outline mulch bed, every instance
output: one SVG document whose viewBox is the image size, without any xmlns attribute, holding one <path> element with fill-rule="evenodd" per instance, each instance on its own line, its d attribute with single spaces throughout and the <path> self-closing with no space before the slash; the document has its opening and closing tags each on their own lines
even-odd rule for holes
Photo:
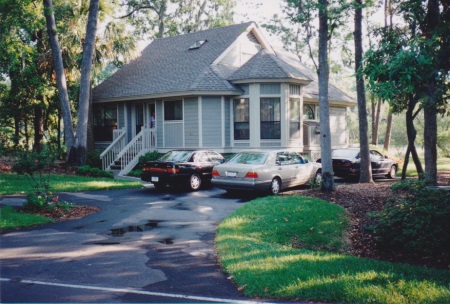
<svg viewBox="0 0 450 304">
<path fill-rule="evenodd" d="M 351 228 L 349 235 L 349 244 L 348 253 L 357 256 L 399 263 L 403 263 L 428 267 L 450 269 L 448 258 L 436 259 L 430 259 L 426 257 L 417 257 L 405 254 L 404 252 L 397 252 L 394 247 L 391 252 L 383 252 L 378 249 L 372 233 L 368 228 L 372 223 L 371 219 L 367 216 L 371 212 L 382 211 L 388 198 L 394 194 L 390 188 L 394 181 L 383 180 L 372 184 L 346 184 L 337 186 L 336 191 L 331 193 L 326 193 L 322 192 L 318 189 L 312 189 L 292 191 L 293 194 L 309 196 L 319 198 L 339 205 L 345 208 L 350 214 Z M 450 170 L 443 172 L 439 172 L 438 179 L 438 185 L 445 186 L 450 186 Z M 449 253 L 443 253 L 444 257 Z"/>
</svg>

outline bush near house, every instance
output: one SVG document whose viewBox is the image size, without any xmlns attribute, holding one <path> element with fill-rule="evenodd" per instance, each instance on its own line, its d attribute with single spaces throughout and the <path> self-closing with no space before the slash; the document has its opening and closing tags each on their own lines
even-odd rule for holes
<svg viewBox="0 0 450 304">
<path fill-rule="evenodd" d="M 383 210 L 372 214 L 373 218 L 378 221 L 372 228 L 377 240 L 378 244 L 382 250 L 397 250 L 413 256 L 426 257 L 433 259 L 446 260 L 450 263 L 450 191 L 441 189 L 434 189 L 427 187 L 425 179 L 420 180 L 406 180 L 392 185 L 391 188 L 394 191 L 395 195 L 389 199 Z"/>
<path fill-rule="evenodd" d="M 142 171 L 143 166 L 146 162 L 151 161 L 155 161 L 159 159 L 163 154 L 158 152 L 157 150 L 153 150 L 155 151 L 148 152 L 140 157 L 139 160 L 138 164 L 135 166 L 133 170 L 128 173 L 128 176 L 138 177 L 140 178 Z"/>
<path fill-rule="evenodd" d="M 108 172 L 104 170 L 102 170 L 96 167 L 92 167 L 88 165 L 84 166 L 82 166 L 78 167 L 77 171 L 77 175 L 95 177 L 102 177 L 114 179 L 114 175 L 110 172 Z"/>
</svg>

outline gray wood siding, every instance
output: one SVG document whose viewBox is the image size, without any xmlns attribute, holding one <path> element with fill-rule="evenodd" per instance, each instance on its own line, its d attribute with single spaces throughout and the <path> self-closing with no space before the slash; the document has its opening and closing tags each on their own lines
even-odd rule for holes
<svg viewBox="0 0 450 304">
<path fill-rule="evenodd" d="M 187 98 L 184 102 L 184 107 L 185 141 L 185 147 L 191 147 L 195 148 L 199 147 L 199 132 L 198 109 L 198 98 Z"/>
<path fill-rule="evenodd" d="M 155 112 L 156 117 L 155 117 L 157 132 L 157 147 L 163 147 L 163 108 L 162 101 L 156 101 L 156 114 Z"/>
<path fill-rule="evenodd" d="M 226 147 L 230 147 L 231 146 L 231 142 L 230 138 L 231 134 L 232 122 L 230 122 L 231 117 L 230 116 L 230 105 L 231 99 L 229 98 L 225 98 L 225 131 L 224 129 L 225 135 L 225 145 Z"/>
<path fill-rule="evenodd" d="M 222 147 L 222 116 L 221 97 L 203 97 L 202 102 L 202 118 L 203 140 L 203 147 Z"/>
<path fill-rule="evenodd" d="M 332 147 L 343 146 L 347 144 L 347 139 L 346 116 L 346 108 L 336 107 L 330 107 L 330 119 L 331 141 Z"/>
<path fill-rule="evenodd" d="M 172 123 L 165 123 L 164 126 L 164 139 L 165 147 L 174 148 L 179 148 L 183 147 L 183 124 L 182 122 L 178 122 L 174 123 L 170 122 Z"/>
</svg>

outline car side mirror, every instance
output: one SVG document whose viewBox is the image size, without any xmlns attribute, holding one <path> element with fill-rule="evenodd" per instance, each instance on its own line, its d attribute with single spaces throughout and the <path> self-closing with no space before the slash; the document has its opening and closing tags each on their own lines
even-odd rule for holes
<svg viewBox="0 0 450 304">
<path fill-rule="evenodd" d="M 305 164 L 309 162 L 307 159 L 304 159 L 304 162 Z"/>
<path fill-rule="evenodd" d="M 278 166 L 281 166 L 281 161 L 277 160 L 275 164 Z"/>
</svg>

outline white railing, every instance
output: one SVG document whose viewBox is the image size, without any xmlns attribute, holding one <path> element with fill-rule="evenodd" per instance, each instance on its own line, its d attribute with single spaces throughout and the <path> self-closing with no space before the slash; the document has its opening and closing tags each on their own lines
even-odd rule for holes
<svg viewBox="0 0 450 304">
<path fill-rule="evenodd" d="M 122 176 L 125 175 L 132 170 L 139 160 L 139 157 L 143 155 L 148 152 L 152 151 L 156 149 L 156 128 L 142 128 L 141 132 L 136 135 L 122 150 L 116 157 L 116 162 L 120 163 L 121 169 L 118 175 Z"/>
<path fill-rule="evenodd" d="M 113 142 L 101 153 L 100 157 L 102 161 L 102 166 L 103 170 L 108 170 L 114 162 L 119 153 L 122 151 L 126 144 L 126 133 L 124 128 L 120 129 L 117 129 L 113 130 Z"/>
</svg>

